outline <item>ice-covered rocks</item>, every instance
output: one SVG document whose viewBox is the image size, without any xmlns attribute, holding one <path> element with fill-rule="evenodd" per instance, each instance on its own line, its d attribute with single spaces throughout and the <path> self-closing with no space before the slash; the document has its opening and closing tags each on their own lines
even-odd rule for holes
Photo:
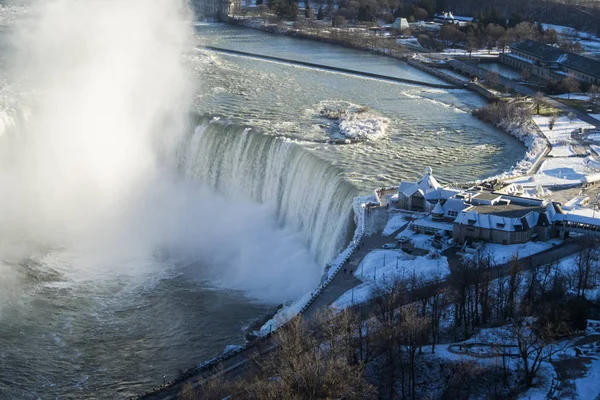
<svg viewBox="0 0 600 400">
<path fill-rule="evenodd" d="M 320 103 L 318 109 L 321 116 L 334 121 L 330 129 L 331 136 L 335 139 L 349 139 L 352 141 L 376 140 L 385 135 L 390 120 L 377 114 L 366 107 L 346 102 L 338 101 L 326 101 Z"/>
</svg>

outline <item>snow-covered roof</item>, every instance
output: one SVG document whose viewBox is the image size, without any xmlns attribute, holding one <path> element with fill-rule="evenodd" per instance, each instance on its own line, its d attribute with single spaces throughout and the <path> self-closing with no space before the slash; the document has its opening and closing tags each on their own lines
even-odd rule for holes
<svg viewBox="0 0 600 400">
<path fill-rule="evenodd" d="M 444 214 L 444 210 L 440 202 L 438 202 L 432 211 L 433 214 L 443 215 Z"/>
<path fill-rule="evenodd" d="M 472 206 L 466 209 L 457 216 L 455 223 L 464 225 L 468 225 L 485 229 L 492 229 L 506 231 L 514 231 L 527 230 L 537 225 L 540 214 L 545 214 L 550 207 L 517 207 L 513 205 L 507 205 L 503 206 Z M 551 217 L 548 221 L 552 222 Z"/>
<path fill-rule="evenodd" d="M 411 196 L 418 191 L 425 197 L 432 200 L 440 199 L 440 194 L 435 194 L 438 190 L 443 189 L 432 175 L 432 171 L 431 167 L 426 167 L 424 176 L 420 180 L 416 182 L 401 182 L 399 188 L 399 192 L 403 194 L 408 197 Z M 430 197 L 426 195 L 431 194 Z"/>
<path fill-rule="evenodd" d="M 443 200 L 446 200 L 453 197 L 462 192 L 460 189 L 444 188 L 441 187 L 436 190 L 428 191 L 425 196 L 426 199 L 431 202 Z"/>
<path fill-rule="evenodd" d="M 433 221 L 430 217 L 426 217 L 415 221 L 413 223 L 414 226 L 420 226 L 437 229 L 452 232 L 453 228 L 453 224 L 452 223 L 444 222 Z"/>
<path fill-rule="evenodd" d="M 408 197 L 415 193 L 418 189 L 416 183 L 412 182 L 401 182 L 398 191 L 404 195 Z"/>
<path fill-rule="evenodd" d="M 596 212 L 592 209 L 586 208 L 582 208 L 580 209 L 572 210 L 565 214 L 556 214 L 555 220 L 560 221 L 578 223 L 597 226 L 600 226 L 600 212 Z"/>
<path fill-rule="evenodd" d="M 463 210 L 468 207 L 467 204 L 465 204 L 463 200 L 458 198 L 450 198 L 444 203 L 443 208 L 447 217 L 449 213 L 449 212 L 453 211 L 459 213 Z"/>
</svg>

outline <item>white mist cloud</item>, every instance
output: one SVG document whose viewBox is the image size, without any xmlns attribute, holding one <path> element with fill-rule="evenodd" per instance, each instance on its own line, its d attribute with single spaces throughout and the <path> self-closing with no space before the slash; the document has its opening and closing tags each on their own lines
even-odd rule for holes
<svg viewBox="0 0 600 400">
<path fill-rule="evenodd" d="M 3 154 L 10 154 L 11 161 L 0 168 L 0 241 L 6 243 L 23 241 L 52 248 L 67 248 L 73 268 L 103 273 L 134 274 L 164 267 L 154 262 L 157 251 L 166 250 L 189 262 L 196 262 L 201 269 L 193 274 L 200 279 L 209 279 L 218 286 L 245 290 L 258 300 L 281 301 L 292 298 L 311 288 L 318 281 L 319 271 L 296 235 L 277 226 L 268 207 L 239 199 L 226 199 L 193 182 L 185 182 L 165 171 L 157 157 L 157 146 L 171 145 L 183 131 L 191 96 L 196 87 L 183 63 L 183 55 L 191 46 L 190 14 L 174 0 L 57 0 L 39 3 L 23 28 L 14 35 L 13 75 L 18 77 L 23 109 L 28 110 L 29 118 L 14 137 L 2 137 Z M 18 247 L 21 255 L 26 256 L 30 248 Z M 0 293 L 8 293 L 7 288 L 0 287 Z"/>
<path fill-rule="evenodd" d="M 174 113 L 182 113 L 189 94 L 189 79 L 181 61 L 181 54 L 187 48 L 189 36 L 187 25 L 172 1 L 162 0 L 150 2 L 139 0 L 59 0 L 40 4 L 38 15 L 17 36 L 19 51 L 16 56 L 16 67 L 28 94 L 26 100 L 32 112 L 19 148 L 17 168 L 10 172 L 21 180 L 18 208 L 33 201 L 26 209 L 34 215 L 23 216 L 36 225 L 41 218 L 54 225 L 53 229 L 68 230 L 87 225 L 90 219 L 101 218 L 104 212 L 125 199 L 131 186 L 139 177 L 152 172 L 154 161 L 152 146 L 155 126 Z"/>
</svg>

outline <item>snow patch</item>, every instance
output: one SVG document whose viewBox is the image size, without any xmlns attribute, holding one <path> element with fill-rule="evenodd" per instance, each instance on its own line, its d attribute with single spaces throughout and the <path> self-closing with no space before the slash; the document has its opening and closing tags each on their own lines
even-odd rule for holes
<svg viewBox="0 0 600 400">
<path fill-rule="evenodd" d="M 332 136 L 352 139 L 365 140 L 377 140 L 385 135 L 389 122 L 389 120 L 371 111 L 366 107 L 343 101 L 324 101 L 318 104 L 319 114 L 324 117 L 335 121 L 332 131 Z"/>
<path fill-rule="evenodd" d="M 406 226 L 408 222 L 403 214 L 393 214 L 388 220 L 382 234 L 385 236 L 391 235 L 398 230 Z"/>
<path fill-rule="evenodd" d="M 400 250 L 372 250 L 363 260 L 353 275 L 364 283 L 348 291 L 341 296 L 332 304 L 332 308 L 344 309 L 356 304 L 364 303 L 370 299 L 375 289 L 384 288 L 398 279 L 402 280 L 412 277 L 419 277 L 426 281 L 445 278 L 449 273 L 449 265 L 446 257 L 432 258 L 425 256 L 416 257 L 407 254 Z"/>
<path fill-rule="evenodd" d="M 496 264 L 501 264 L 509 262 L 514 257 L 521 259 L 546 250 L 560 243 L 560 240 L 551 240 L 547 242 L 529 242 L 522 244 L 504 245 L 500 244 L 488 243 L 484 245 L 484 249 L 488 251 Z"/>
</svg>

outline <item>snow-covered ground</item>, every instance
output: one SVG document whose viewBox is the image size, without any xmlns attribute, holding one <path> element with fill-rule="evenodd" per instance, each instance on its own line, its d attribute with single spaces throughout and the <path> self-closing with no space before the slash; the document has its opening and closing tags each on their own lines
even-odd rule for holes
<svg viewBox="0 0 600 400">
<path fill-rule="evenodd" d="M 578 398 L 582 400 L 589 399 L 596 399 L 600 391 L 600 359 L 594 357 L 586 372 L 584 377 L 573 380 L 576 387 Z"/>
<path fill-rule="evenodd" d="M 579 130 L 594 129 L 593 125 L 587 123 L 576 118 L 571 119 L 567 116 L 563 116 L 556 118 L 552 129 L 550 129 L 551 122 L 551 118 L 546 116 L 533 116 L 532 119 L 542 133 L 552 145 L 552 149 L 549 155 L 556 158 L 549 158 L 542 163 L 539 170 L 535 175 L 519 177 L 511 180 L 511 182 L 521 184 L 525 187 L 550 186 L 550 187 L 563 186 L 574 186 L 579 184 L 584 176 L 590 174 L 597 172 L 593 167 L 593 164 L 586 164 L 585 159 L 572 157 L 576 155 L 571 145 L 571 133 Z"/>
<path fill-rule="evenodd" d="M 418 48 L 422 49 L 422 47 L 419 43 L 417 39 L 413 37 L 409 37 L 411 38 L 405 38 L 397 39 L 396 42 L 401 45 L 405 45 L 409 47 Z"/>
<path fill-rule="evenodd" d="M 585 137 L 589 140 L 596 141 L 600 142 L 600 134 L 590 134 Z"/>
<path fill-rule="evenodd" d="M 580 185 L 582 177 L 597 172 L 585 163 L 586 158 L 576 157 L 568 158 L 549 158 L 544 161 L 540 167 L 538 173 L 530 176 L 524 176 L 509 180 L 510 182 L 520 184 L 526 187 L 533 188 L 539 185 L 553 187 L 562 186 L 566 187 Z"/>
<path fill-rule="evenodd" d="M 591 117 L 599 121 L 600 121 L 600 114 L 587 114 Z"/>
<path fill-rule="evenodd" d="M 440 257 L 436 259 L 425 256 L 415 257 L 398 250 L 372 250 L 363 260 L 357 270 L 353 272 L 356 277 L 364 283 L 346 292 L 333 303 L 332 307 L 342 309 L 365 302 L 371 297 L 373 290 L 377 287 L 384 287 L 398 279 L 407 279 L 413 276 L 420 277 L 424 280 L 443 278 L 449 274 L 449 265 L 446 257 Z"/>
<path fill-rule="evenodd" d="M 590 97 L 586 94 L 582 93 L 573 93 L 569 94 L 568 93 L 564 94 L 556 95 L 550 97 L 563 99 L 578 100 L 585 101 L 589 101 Z"/>
<path fill-rule="evenodd" d="M 354 271 L 354 275 L 363 282 L 379 282 L 383 283 L 387 280 L 390 281 L 396 278 L 409 277 L 412 275 L 420 276 L 426 279 L 435 276 L 444 277 L 449 273 L 447 257 L 442 257 L 435 259 L 431 259 L 426 256 L 415 257 L 405 253 L 400 250 L 378 250 L 372 251 L 365 257 L 356 271 Z"/>
<path fill-rule="evenodd" d="M 595 53 L 600 52 L 600 38 L 593 34 L 588 32 L 579 31 L 569 27 L 559 25 L 549 24 L 542 23 L 544 29 L 552 28 L 561 36 L 567 39 L 576 41 L 580 43 L 586 52 Z"/>
<path fill-rule="evenodd" d="M 433 236 L 424 234 L 418 234 L 408 228 L 396 235 L 396 239 L 408 238 L 414 247 L 420 249 L 427 250 L 431 250 L 431 244 L 433 240 Z"/>
<path fill-rule="evenodd" d="M 487 49 L 482 49 L 480 50 L 476 50 L 472 51 L 471 56 L 473 57 L 475 56 L 479 58 L 483 58 L 487 57 L 492 58 L 497 58 L 500 52 L 497 50 L 488 51 Z M 455 56 L 468 56 L 469 52 L 465 49 L 461 49 L 445 48 L 442 53 Z"/>
<path fill-rule="evenodd" d="M 407 225 L 409 223 L 406 220 L 404 215 L 400 213 L 390 215 L 392 216 L 388 220 L 382 234 L 386 236 L 392 235 L 393 233 Z"/>
<path fill-rule="evenodd" d="M 552 24 L 542 23 L 541 25 L 546 29 L 554 29 L 557 33 L 562 35 L 566 37 L 575 38 L 598 39 L 594 34 L 588 32 L 580 31 L 570 27 L 566 26 Z"/>
<path fill-rule="evenodd" d="M 536 115 L 532 117 L 533 120 L 552 145 L 552 150 L 549 155 L 556 157 L 567 157 L 575 154 L 570 144 L 571 142 L 571 132 L 581 129 L 593 129 L 594 126 L 575 118 L 571 119 L 566 116 L 557 117 L 551 130 L 550 128 L 551 118 L 549 117 Z"/>
<path fill-rule="evenodd" d="M 489 252 L 496 264 L 502 264 L 510 261 L 514 257 L 521 259 L 546 250 L 560 243 L 560 240 L 553 239 L 547 242 L 531 242 L 520 244 L 505 245 L 492 243 L 486 243 L 484 246 L 484 250 Z"/>
</svg>

